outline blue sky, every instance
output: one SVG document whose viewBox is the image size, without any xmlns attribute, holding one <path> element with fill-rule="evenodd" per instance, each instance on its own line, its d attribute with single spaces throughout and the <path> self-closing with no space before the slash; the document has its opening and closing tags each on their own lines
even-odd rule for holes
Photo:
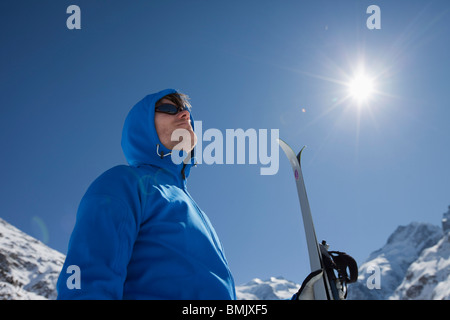
<svg viewBox="0 0 450 320">
<path fill-rule="evenodd" d="M 280 136 L 296 150 L 307 144 L 303 157 L 303 172 L 318 237 L 327 240 L 334 250 L 346 251 L 362 263 L 369 253 L 383 245 L 389 235 L 398 225 L 416 221 L 438 224 L 450 201 L 450 111 L 448 92 L 450 23 L 447 18 L 450 7 L 448 1 L 169 1 L 1 1 L 0 6 L 0 131 L 2 156 L 0 194 L 0 217 L 65 254 L 79 202 L 90 183 L 104 171 L 125 161 L 120 145 L 121 130 L 129 109 L 145 95 L 167 88 L 175 88 L 190 95 L 195 119 L 202 121 L 203 129 L 216 128 L 225 133 L 226 129 L 278 129 Z M 277 175 L 261 176 L 260 165 L 201 165 L 191 171 L 188 183 L 190 192 L 209 217 L 221 239 L 237 283 L 279 275 L 300 283 L 310 270 L 295 185 L 289 163 L 280 149 L 279 169 Z M 375 78 L 376 92 L 363 108 L 348 97 L 346 85 L 361 64 Z M 66 28 L 67 7 L 73 3 L 81 8 L 81 31 Z M 373 3 L 381 8 L 381 30 L 368 30 L 366 8 Z"/>
</svg>

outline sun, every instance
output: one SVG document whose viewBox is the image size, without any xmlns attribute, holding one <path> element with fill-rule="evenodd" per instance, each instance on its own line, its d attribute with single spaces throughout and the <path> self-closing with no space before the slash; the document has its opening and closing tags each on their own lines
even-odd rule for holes
<svg viewBox="0 0 450 320">
<path fill-rule="evenodd" d="M 354 99 L 359 103 L 363 103 L 370 99 L 373 95 L 375 90 L 374 80 L 368 75 L 363 73 L 359 73 L 350 81 L 348 85 L 349 91 L 350 96 Z"/>
<path fill-rule="evenodd" d="M 349 83 L 349 93 L 356 101 L 360 102 L 364 102 L 371 98 L 374 92 L 374 82 L 372 78 L 365 74 L 361 73 L 355 76 Z"/>
</svg>

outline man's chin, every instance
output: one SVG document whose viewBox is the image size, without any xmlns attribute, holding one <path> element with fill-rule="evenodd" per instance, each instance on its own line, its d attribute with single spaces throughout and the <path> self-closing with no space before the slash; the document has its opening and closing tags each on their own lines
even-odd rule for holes
<svg viewBox="0 0 450 320">
<path fill-rule="evenodd" d="M 194 148 L 197 142 L 197 137 L 195 133 L 191 130 L 183 129 L 184 133 L 180 138 L 181 141 L 178 142 L 174 144 L 173 148 L 170 148 L 173 150 L 184 151 L 187 153 L 191 152 Z M 187 137 L 187 139 L 184 138 Z"/>
</svg>

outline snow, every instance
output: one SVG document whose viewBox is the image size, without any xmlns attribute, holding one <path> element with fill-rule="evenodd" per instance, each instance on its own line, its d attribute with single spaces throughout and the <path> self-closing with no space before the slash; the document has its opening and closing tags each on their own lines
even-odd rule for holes
<svg viewBox="0 0 450 320">
<path fill-rule="evenodd" d="M 241 285 L 236 287 L 237 300 L 282 300 L 291 299 L 294 294 L 300 289 L 300 285 L 285 279 L 282 277 L 271 277 L 270 279 L 264 280 L 256 278 L 247 283 Z"/>
<path fill-rule="evenodd" d="M 443 231 L 446 233 L 450 231 L 450 205 L 447 212 L 443 214 L 442 225 Z"/>
<path fill-rule="evenodd" d="M 402 282 L 390 299 L 398 299 L 443 300 L 441 299 L 450 300 L 450 233 L 447 233 L 436 245 L 424 250 L 418 259 L 410 265 Z"/>
<path fill-rule="evenodd" d="M 358 281 L 348 286 L 349 300 L 383 299 L 388 300 L 406 299 L 417 300 L 429 299 L 440 300 L 450 300 L 450 206 L 448 212 L 443 214 L 442 227 L 424 223 L 413 222 L 405 226 L 399 226 L 391 235 L 384 246 L 370 254 L 368 258 L 359 268 L 359 274 Z M 0 299 L 25 300 L 56 299 L 56 282 L 64 262 L 65 256 L 0 219 Z M 235 288 L 239 300 L 271 300 L 290 299 L 298 290 L 300 285 L 281 277 L 272 277 L 265 280 L 256 278 Z M 379 270 L 379 287 L 370 288 L 369 283 L 373 281 L 373 276 Z"/>
<path fill-rule="evenodd" d="M 0 299 L 7 300 L 31 300 L 52 299 L 56 299 L 56 282 L 66 256 L 50 248 L 41 242 L 17 229 L 0 218 Z"/>
<path fill-rule="evenodd" d="M 442 236 L 442 232 L 440 228 L 429 224 L 414 222 L 406 226 L 399 226 L 391 235 L 388 239 L 386 244 L 380 249 L 372 253 L 366 261 L 359 267 L 359 273 L 358 282 L 349 286 L 349 299 L 388 299 L 402 282 L 408 268 L 419 256 L 423 249 L 437 243 Z M 379 270 L 381 274 L 381 280 L 380 289 L 369 289 L 367 285 L 368 278 L 372 276 L 374 270 Z"/>
<path fill-rule="evenodd" d="M 349 286 L 349 299 L 370 299 L 411 300 L 436 300 L 441 299 L 450 300 L 450 206 L 448 212 L 443 214 L 442 228 L 430 224 L 414 222 L 406 226 L 401 226 L 396 229 L 382 248 L 372 253 L 366 261 L 359 268 L 358 282 Z M 381 275 L 380 289 L 369 288 L 368 284 L 375 268 L 379 268 Z"/>
</svg>

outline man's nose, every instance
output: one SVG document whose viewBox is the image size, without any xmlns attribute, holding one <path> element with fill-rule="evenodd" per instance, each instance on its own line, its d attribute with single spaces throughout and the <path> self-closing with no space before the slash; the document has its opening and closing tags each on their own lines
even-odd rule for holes
<svg viewBox="0 0 450 320">
<path fill-rule="evenodd" d="M 177 116 L 181 119 L 188 119 L 190 118 L 190 114 L 188 110 L 184 110 L 180 112 L 179 112 Z"/>
</svg>

